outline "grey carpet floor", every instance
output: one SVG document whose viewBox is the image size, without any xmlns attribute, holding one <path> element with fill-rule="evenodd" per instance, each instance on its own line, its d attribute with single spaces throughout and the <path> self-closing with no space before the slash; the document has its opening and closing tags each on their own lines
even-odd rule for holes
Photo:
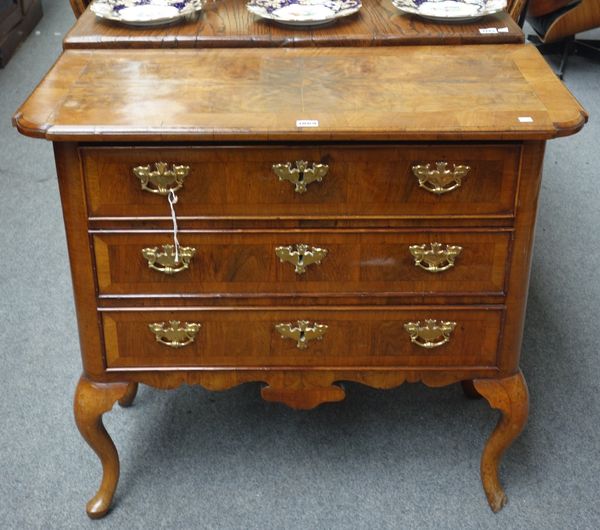
<svg viewBox="0 0 600 530">
<path fill-rule="evenodd" d="M 480 451 L 498 416 L 482 401 L 466 401 L 457 385 L 435 390 L 411 384 L 386 392 L 350 384 L 346 401 L 303 413 L 260 401 L 257 385 L 247 385 L 219 394 L 188 386 L 169 393 L 142 387 L 134 407 L 106 415 L 106 423 L 121 453 L 122 473 L 113 511 L 105 520 L 90 522 L 84 514 L 84 503 L 99 484 L 100 468 L 95 456 L 81 439 L 72 420 L 71 401 L 80 365 L 66 249 L 51 147 L 47 142 L 24 138 L 11 128 L 10 117 L 59 54 L 62 37 L 73 21 L 67 0 L 46 1 L 43 21 L 0 75 L 0 388 L 0 529 L 41 528 L 374 529 L 421 528 L 489 528 L 600 529 L 599 493 L 600 487 L 600 385 L 598 323 L 600 308 L 600 232 L 598 152 L 600 148 L 600 64 L 574 56 L 565 82 L 591 114 L 590 124 L 578 135 L 548 143 L 521 365 L 531 391 L 531 415 L 527 429 L 505 456 L 502 475 L 510 500 L 504 511 L 494 516 L 487 506 L 478 477 Z"/>
</svg>

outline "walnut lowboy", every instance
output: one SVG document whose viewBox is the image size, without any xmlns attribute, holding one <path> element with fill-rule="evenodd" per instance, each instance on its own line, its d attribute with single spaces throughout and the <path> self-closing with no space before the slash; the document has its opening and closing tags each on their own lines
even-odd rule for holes
<svg viewBox="0 0 600 530">
<path fill-rule="evenodd" d="M 502 414 L 482 453 L 481 478 L 491 509 L 499 511 L 507 500 L 497 474 L 502 455 L 522 430 L 528 415 L 528 393 L 519 365 L 537 201 L 545 140 L 578 132 L 588 117 L 532 46 L 517 45 L 350 48 L 66 51 L 13 119 L 22 134 L 53 140 L 70 256 L 84 370 L 75 394 L 75 418 L 80 432 L 102 461 L 102 485 L 86 507 L 90 517 L 102 517 L 110 507 L 120 473 L 117 452 L 101 421 L 116 401 L 131 406 L 139 382 L 163 389 L 196 383 L 216 391 L 253 381 L 263 382 L 262 398 L 302 409 L 345 398 L 339 381 L 353 381 L 384 389 L 417 380 L 434 387 L 461 382 L 469 396 L 482 396 Z M 177 192 L 180 248 L 173 256 L 173 224 L 165 196 Z M 296 128 L 297 119 L 315 120 L 319 127 Z"/>
</svg>

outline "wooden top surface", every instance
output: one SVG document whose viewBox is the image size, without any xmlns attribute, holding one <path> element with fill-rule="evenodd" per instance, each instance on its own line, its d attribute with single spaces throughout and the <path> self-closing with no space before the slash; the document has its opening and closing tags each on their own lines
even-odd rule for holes
<svg viewBox="0 0 600 530">
<path fill-rule="evenodd" d="M 400 12 L 392 5 L 390 0 L 364 0 L 360 13 L 338 20 L 335 24 L 320 28 L 307 29 L 287 27 L 259 18 L 248 12 L 245 0 L 208 0 L 204 9 L 194 20 L 161 28 L 136 28 L 98 19 L 88 8 L 64 39 L 64 48 L 177 48 L 342 46 L 465 44 L 481 44 L 518 43 L 525 41 L 521 30 L 505 11 L 469 24 L 442 24 L 430 22 Z M 479 29 L 487 29 L 504 29 L 498 33 L 481 33 Z"/>
<path fill-rule="evenodd" d="M 377 140 L 544 139 L 572 134 L 582 127 L 588 116 L 532 45 L 478 45 L 354 48 L 248 49 L 91 51 L 66 51 L 14 117 L 14 123 L 23 134 L 60 141 L 250 141 Z M 296 120 L 318 120 L 319 127 L 298 128 Z"/>
</svg>

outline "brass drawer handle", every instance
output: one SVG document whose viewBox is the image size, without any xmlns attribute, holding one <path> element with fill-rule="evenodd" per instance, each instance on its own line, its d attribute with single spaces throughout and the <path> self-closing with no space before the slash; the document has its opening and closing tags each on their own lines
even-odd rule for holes
<svg viewBox="0 0 600 530">
<path fill-rule="evenodd" d="M 306 244 L 298 244 L 285 247 L 284 246 L 276 247 L 275 252 L 281 262 L 289 262 L 295 266 L 295 272 L 299 274 L 303 274 L 308 266 L 314 264 L 320 264 L 322 260 L 326 257 L 328 251 L 325 249 L 314 247 L 310 247 Z"/>
<path fill-rule="evenodd" d="M 164 274 L 171 275 L 180 272 L 189 268 L 190 262 L 197 250 L 192 247 L 179 247 L 177 254 L 175 251 L 175 246 L 170 244 L 164 244 L 161 251 L 158 247 L 150 247 L 142 249 L 142 255 L 147 261 L 149 267 Z"/>
<path fill-rule="evenodd" d="M 315 323 L 311 323 L 305 320 L 298 320 L 296 324 L 290 323 L 280 323 L 275 325 L 275 328 L 282 338 L 288 338 L 297 341 L 296 345 L 298 349 L 308 349 L 308 342 L 312 340 L 322 340 L 328 328 L 327 325 Z"/>
<path fill-rule="evenodd" d="M 426 244 L 420 245 L 413 245 L 409 246 L 409 250 L 414 258 L 414 264 L 426 271 L 434 273 L 441 272 L 449 269 L 454 266 L 456 257 L 461 253 L 462 247 L 455 245 L 447 245 L 444 249 L 442 244 L 435 242 L 429 245 L 429 249 Z"/>
<path fill-rule="evenodd" d="M 453 170 L 447 168 L 448 162 L 436 162 L 435 169 L 431 169 L 430 164 L 422 165 L 416 165 L 412 167 L 413 174 L 418 178 L 419 186 L 432 193 L 440 195 L 451 191 L 461 186 L 463 178 L 467 175 L 470 170 L 470 166 L 453 164 Z"/>
<path fill-rule="evenodd" d="M 281 182 L 287 180 L 295 185 L 295 192 L 301 194 L 307 192 L 307 186 L 313 182 L 321 182 L 323 178 L 327 175 L 329 168 L 328 164 L 321 164 L 313 163 L 311 168 L 308 167 L 309 162 L 300 160 L 295 162 L 296 167 L 293 167 L 291 162 L 275 164 L 271 167 Z"/>
<path fill-rule="evenodd" d="M 190 166 L 178 165 L 173 164 L 168 170 L 168 164 L 163 162 L 156 162 L 154 165 L 154 170 L 152 170 L 150 165 L 144 166 L 138 166 L 132 169 L 134 174 L 140 181 L 142 190 L 161 195 L 167 195 L 171 192 L 175 192 L 182 188 L 184 180 L 189 174 Z"/>
<path fill-rule="evenodd" d="M 445 321 L 441 321 L 438 325 L 437 320 L 431 319 L 427 319 L 422 327 L 420 321 L 414 322 L 409 322 L 404 324 L 404 328 L 409 334 L 412 342 L 421 347 L 429 349 L 441 346 L 449 341 L 452 332 L 456 326 L 456 322 Z"/>
<path fill-rule="evenodd" d="M 196 336 L 201 327 L 201 323 L 191 323 L 185 322 L 182 326 L 180 321 L 172 320 L 167 323 L 163 322 L 148 324 L 149 329 L 155 335 L 156 341 L 169 347 L 176 348 L 180 348 L 188 345 L 194 342 Z"/>
</svg>

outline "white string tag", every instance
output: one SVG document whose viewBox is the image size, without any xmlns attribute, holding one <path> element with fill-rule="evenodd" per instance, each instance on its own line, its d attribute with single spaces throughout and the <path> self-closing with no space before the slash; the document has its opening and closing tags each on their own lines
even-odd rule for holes
<svg viewBox="0 0 600 530">
<path fill-rule="evenodd" d="M 168 196 L 168 200 L 171 212 L 172 221 L 173 225 L 173 238 L 175 250 L 175 262 L 179 264 L 179 243 L 177 235 L 178 229 L 175 209 L 174 206 L 177 202 L 178 198 L 174 191 L 170 189 Z"/>
</svg>

